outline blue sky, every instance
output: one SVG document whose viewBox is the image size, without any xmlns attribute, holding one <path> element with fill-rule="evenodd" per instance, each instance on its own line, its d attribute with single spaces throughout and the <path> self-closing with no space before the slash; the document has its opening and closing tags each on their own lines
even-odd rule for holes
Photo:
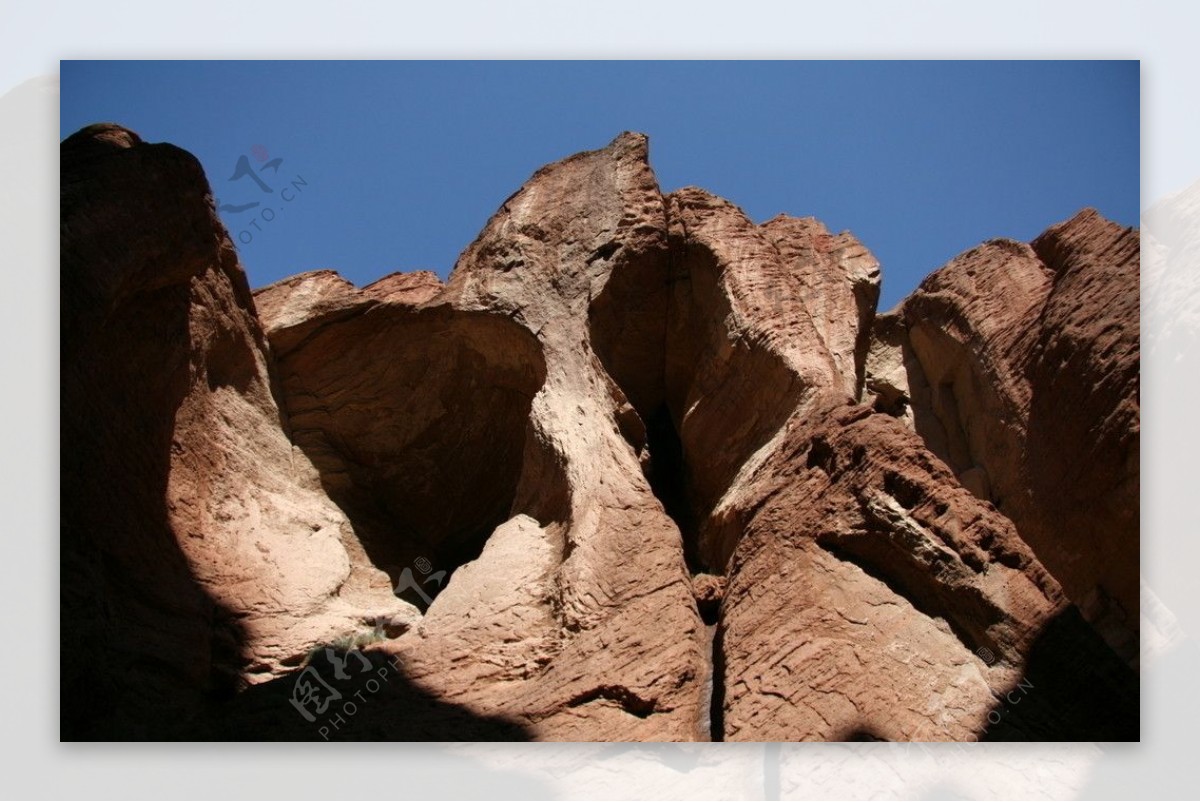
<svg viewBox="0 0 1200 802">
<path fill-rule="evenodd" d="M 883 263 L 883 310 L 892 307 L 925 276 L 958 253 L 994 236 L 1027 239 L 1089 204 L 1122 224 L 1137 225 L 1139 214 L 1139 64 L 1121 62 L 63 62 L 61 63 L 61 136 L 100 120 L 122 123 L 150 141 L 168 141 L 192 151 L 204 165 L 253 287 L 310 269 L 333 268 L 360 286 L 394 270 L 431 269 L 444 277 L 499 204 L 542 165 L 576 152 L 601 147 L 623 130 L 643 131 L 651 137 L 651 161 L 664 191 L 695 184 L 730 199 L 758 223 L 780 212 L 818 217 L 834 230 L 851 229 Z"/>
</svg>

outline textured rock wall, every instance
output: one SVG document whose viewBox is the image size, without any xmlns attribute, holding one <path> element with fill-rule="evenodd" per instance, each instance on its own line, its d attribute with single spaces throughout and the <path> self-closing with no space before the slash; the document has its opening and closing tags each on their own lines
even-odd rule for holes
<svg viewBox="0 0 1200 802">
<path fill-rule="evenodd" d="M 1086 210 L 1051 228 L 1029 244 L 995 240 L 963 254 L 930 276 L 894 313 L 878 321 L 868 386 L 877 406 L 906 419 L 966 487 L 1006 515 L 1084 613 L 1122 656 L 1131 661 L 1137 656 L 1139 468 L 1139 233 L 1102 219 L 1094 210 Z"/>
<path fill-rule="evenodd" d="M 63 737 L 161 737 L 192 716 L 205 701 L 279 674 L 298 664 L 309 648 L 379 614 L 415 618 L 416 611 L 394 597 L 382 572 L 358 594 L 346 593 L 352 532 L 345 516 L 322 492 L 313 467 L 290 442 L 274 396 L 277 384 L 245 277 L 231 243 L 213 212 L 211 195 L 198 161 L 177 147 L 148 144 L 117 126 L 92 126 L 65 140 L 62 147 L 62 366 L 61 370 Z"/>
<path fill-rule="evenodd" d="M 386 564 L 394 579 L 418 556 L 452 573 L 417 628 L 380 648 L 404 664 L 409 678 L 441 700 L 500 716 L 519 725 L 528 737 L 551 739 L 691 739 L 700 737 L 706 646 L 676 528 L 654 495 L 618 419 L 644 433 L 621 389 L 609 378 L 590 342 L 589 310 L 616 274 L 646 275 L 665 288 L 666 227 L 663 203 L 646 160 L 645 138 L 626 134 L 604 151 L 580 155 L 542 170 L 503 206 L 461 258 L 444 290 L 415 304 L 369 298 L 328 273 L 309 274 L 259 291 L 258 298 L 276 357 L 295 439 L 319 467 L 327 490 L 350 512 L 372 563 Z M 641 392 L 661 395 L 661 380 L 651 374 Z M 659 349 L 629 349 L 634 360 Z M 624 348 L 622 339 L 610 338 L 608 347 Z"/>
<path fill-rule="evenodd" d="M 86 129 L 63 143 L 63 689 L 65 737 L 329 738 L 550 740 L 1136 738 L 1137 678 L 1077 612 L 1120 650 L 1136 621 L 1137 423 L 1136 237 L 1087 212 L 1028 244 L 989 242 L 935 273 L 895 313 L 876 317 L 880 265 L 861 243 L 810 218 L 777 217 L 758 226 L 733 204 L 692 187 L 663 196 L 649 166 L 646 137 L 634 133 L 542 169 L 506 201 L 460 258 L 445 286 L 432 273 L 394 274 L 360 289 L 327 270 L 302 274 L 251 293 L 194 158 L 110 125 Z M 303 719 L 292 704 L 305 671 L 344 669 L 324 644 L 369 630 L 366 660 L 390 677 L 363 712 L 337 724 Z"/>
</svg>

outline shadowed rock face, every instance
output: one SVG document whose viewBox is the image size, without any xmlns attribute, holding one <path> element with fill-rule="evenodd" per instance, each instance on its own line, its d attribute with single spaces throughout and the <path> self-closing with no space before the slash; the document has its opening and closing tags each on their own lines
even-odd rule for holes
<svg viewBox="0 0 1200 802">
<path fill-rule="evenodd" d="M 114 126 L 92 126 L 62 143 L 63 737 L 126 738 L 679 740 L 1137 738 L 1137 677 L 1115 653 L 1137 629 L 1137 237 L 1087 212 L 1027 244 L 989 242 L 935 273 L 892 315 L 875 317 L 880 266 L 862 244 L 809 218 L 778 217 L 758 226 L 734 205 L 693 187 L 662 196 L 638 133 L 543 168 L 501 206 L 443 284 L 432 273 L 394 274 L 360 289 L 328 270 L 302 274 L 251 293 L 198 165 L 188 154 Z M 355 714 L 302 715 L 315 674 L 330 688 L 371 694 Z M 321 646 L 369 629 L 361 664 L 379 683 L 343 677 L 355 656 Z"/>
<path fill-rule="evenodd" d="M 142 143 L 137 136 L 116 126 L 92 126 L 62 144 L 62 366 L 61 370 L 63 734 L 65 738 L 167 737 L 212 697 L 272 678 L 299 662 L 311 646 L 381 615 L 415 623 L 417 611 L 393 596 L 385 573 L 361 570 L 350 582 L 353 533 L 346 517 L 323 493 L 313 466 L 291 442 L 276 399 L 277 375 L 236 253 L 213 211 L 211 194 L 197 160 L 177 147 Z"/>
<path fill-rule="evenodd" d="M 868 387 L 876 394 L 876 406 L 902 416 L 977 497 L 992 502 L 1014 525 L 1089 620 L 1124 658 L 1133 661 L 1138 652 L 1139 378 L 1139 233 L 1102 219 L 1094 210 L 1084 210 L 1070 220 L 1052 227 L 1028 245 L 1005 240 L 992 241 L 960 256 L 928 278 L 893 314 L 879 318 Z"/>
<path fill-rule="evenodd" d="M 279 371 L 292 439 L 317 467 L 325 491 L 349 516 L 370 563 L 387 571 L 394 585 L 419 557 L 449 572 L 478 555 L 488 534 L 510 516 L 521 467 L 531 402 L 546 377 L 538 340 L 506 317 L 458 311 L 446 306 L 416 310 L 392 292 L 381 302 L 328 272 L 301 276 L 261 290 L 256 297 Z"/>
</svg>

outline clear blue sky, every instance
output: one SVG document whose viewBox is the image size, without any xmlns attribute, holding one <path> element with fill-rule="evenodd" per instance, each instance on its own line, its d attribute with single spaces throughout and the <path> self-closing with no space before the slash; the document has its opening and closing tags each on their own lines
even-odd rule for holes
<svg viewBox="0 0 1200 802">
<path fill-rule="evenodd" d="M 192 151 L 203 163 L 218 199 L 229 208 L 259 202 L 247 211 L 221 213 L 238 246 L 254 287 L 312 268 L 334 268 L 359 285 L 396 270 L 432 269 L 444 277 L 499 204 L 542 165 L 576 152 L 601 147 L 624 129 L 650 134 L 652 163 L 664 191 L 694 184 L 728 198 L 760 222 L 780 212 L 818 217 L 834 230 L 851 229 L 883 262 L 883 309 L 890 308 L 932 270 L 988 237 L 1007 236 L 1025 240 L 1088 204 L 1127 226 L 1139 219 L 1139 65 L 1125 62 L 65 62 L 61 63 L 61 136 L 93 122 L 120 122 L 150 141 L 168 141 Z M 243 155 L 247 174 L 230 181 Z M 306 184 L 281 192 L 298 175 Z"/>
</svg>

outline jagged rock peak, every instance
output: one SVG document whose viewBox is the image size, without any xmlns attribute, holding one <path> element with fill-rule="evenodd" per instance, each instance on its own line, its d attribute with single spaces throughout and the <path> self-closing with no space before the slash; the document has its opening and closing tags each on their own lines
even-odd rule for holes
<svg viewBox="0 0 1200 802">
<path fill-rule="evenodd" d="M 876 315 L 881 266 L 854 235 L 784 214 L 757 225 L 734 204 L 693 186 L 663 195 L 648 161 L 648 138 L 635 132 L 541 168 L 493 214 L 443 283 L 431 272 L 392 274 L 358 288 L 332 270 L 309 271 L 251 292 L 199 164 L 178 147 L 148 144 L 120 126 L 96 125 L 62 142 L 62 571 L 64 737 L 296 739 L 815 740 L 1136 739 L 1137 679 L 1127 663 L 1137 642 L 1138 235 L 1086 211 L 1028 244 L 994 239 L 949 262 L 889 315 Z M 316 679 L 343 698 L 372 693 L 356 716 L 323 709 Z M 347 676 L 367 664 L 377 689 Z"/>
</svg>

